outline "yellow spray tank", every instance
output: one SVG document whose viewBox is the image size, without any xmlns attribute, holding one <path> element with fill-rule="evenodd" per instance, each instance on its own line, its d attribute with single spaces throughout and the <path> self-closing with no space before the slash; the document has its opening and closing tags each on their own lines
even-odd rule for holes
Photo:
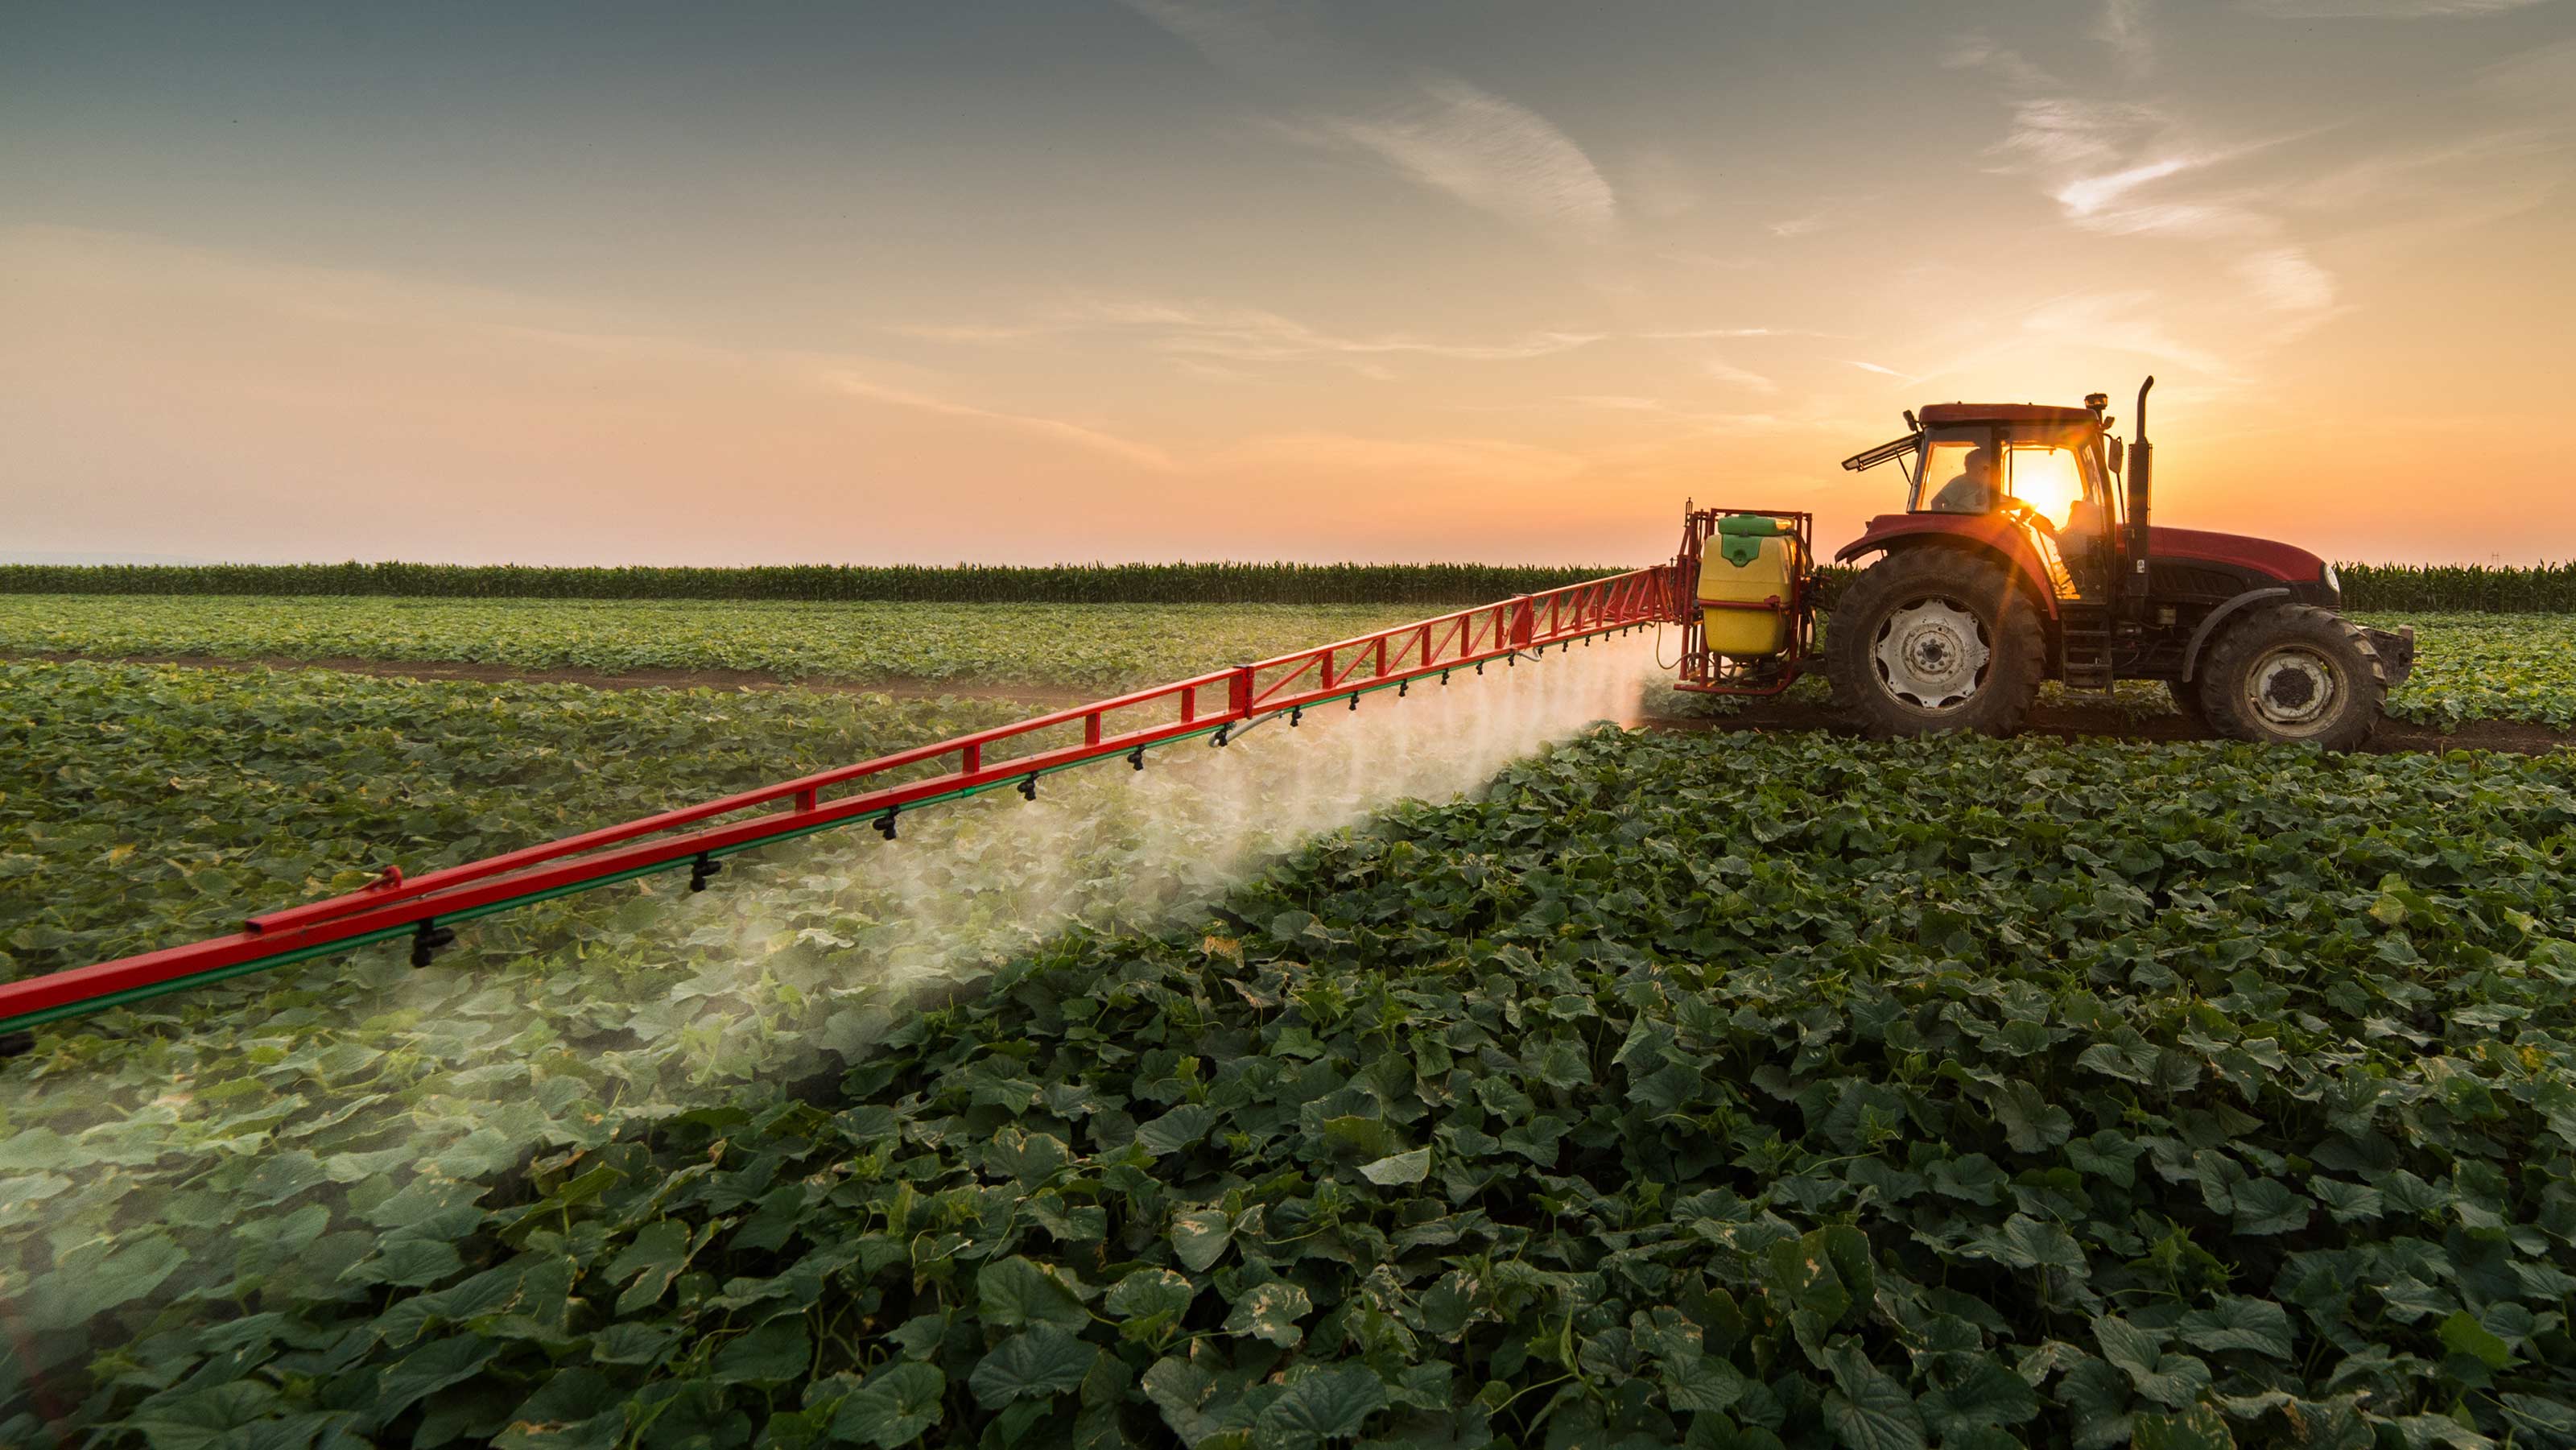
<svg viewBox="0 0 2576 1450">
<path fill-rule="evenodd" d="M 1810 562 L 1793 521 L 1766 514 L 1730 514 L 1717 517 L 1714 534 L 1700 560 L 1696 596 L 1702 606 L 1701 627 L 1708 652 L 1743 658 L 1773 657 L 1789 647 L 1795 635 L 1793 622 Z"/>
</svg>

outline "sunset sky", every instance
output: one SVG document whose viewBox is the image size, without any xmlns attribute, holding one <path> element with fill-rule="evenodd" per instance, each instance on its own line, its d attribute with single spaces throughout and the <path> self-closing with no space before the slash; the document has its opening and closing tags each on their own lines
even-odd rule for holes
<svg viewBox="0 0 2576 1450">
<path fill-rule="evenodd" d="M 1005 2 L 965 5 L 11 5 L 0 55 L 0 554 L 11 556 L 692 563 L 1241 558 L 1642 562 L 1671 551 L 1683 500 L 1816 509 L 1829 544 L 1899 500 L 1895 473 L 1842 474 L 1839 458 L 1901 433 L 1900 408 L 1950 399 L 2066 402 L 2107 390 L 2124 422 L 2152 370 L 2161 521 L 2274 535 L 2343 559 L 2522 561 L 2575 557 L 2576 0 L 2109 0 L 2099 5 Z"/>
</svg>

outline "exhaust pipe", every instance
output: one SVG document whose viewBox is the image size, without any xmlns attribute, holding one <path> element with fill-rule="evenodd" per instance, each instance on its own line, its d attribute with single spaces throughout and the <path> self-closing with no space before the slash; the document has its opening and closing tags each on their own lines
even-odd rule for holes
<svg viewBox="0 0 2576 1450">
<path fill-rule="evenodd" d="M 2146 435 L 2148 395 L 2156 381 L 2150 374 L 2139 389 L 2136 418 L 2136 437 L 2127 449 L 2127 513 L 2129 568 L 2124 591 L 2134 614 L 2143 614 L 2149 591 L 2149 525 L 2152 484 L 2152 446 Z"/>
</svg>

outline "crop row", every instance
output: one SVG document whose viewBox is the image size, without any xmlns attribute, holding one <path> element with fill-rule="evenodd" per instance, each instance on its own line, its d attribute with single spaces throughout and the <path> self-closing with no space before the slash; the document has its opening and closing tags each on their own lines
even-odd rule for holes
<svg viewBox="0 0 2576 1450">
<path fill-rule="evenodd" d="M 298 660 L 335 658 L 498 665 L 524 670 L 721 670 L 866 683 L 903 680 L 1106 692 L 1267 657 L 1405 621 L 1420 611 L 1390 606 L 1131 606 L 716 603 L 0 596 L 0 653 Z M 2389 701 L 2391 715 L 2435 726 L 2498 719 L 2576 728 L 2576 615 L 2369 616 L 2372 623 L 2417 627 L 2420 657 L 2414 679 Z M 2148 685 L 2123 701 L 2134 709 L 2168 709 L 2161 687 Z"/>
<path fill-rule="evenodd" d="M 249 565 L 0 565 L 0 594 L 303 595 L 383 597 L 1080 603 L 1473 604 L 1580 582 L 1634 566 L 1523 566 L 1458 564 L 1145 563 L 1041 566 L 955 565 L 674 567 L 472 566 L 353 561 L 339 564 Z M 2529 566 L 2343 564 L 2338 568 L 2349 607 L 2381 611 L 2576 612 L 2576 563 Z M 1850 571 L 1828 566 L 1828 594 Z"/>
<path fill-rule="evenodd" d="M 1603 734 L 1507 770 L 1488 793 L 1333 835 L 1215 898 L 1186 874 L 1215 810 L 1118 816 L 1116 801 L 1172 774 L 1115 772 L 1052 834 L 1014 800 L 893 846 L 826 839 L 741 864 L 705 896 L 621 888 L 491 921 L 431 971 L 372 956 L 55 1029 L 0 1082 L 0 1280 L 23 1352 L 0 1360 L 0 1442 L 54 1420 L 106 1443 L 749 1444 L 1181 1443 L 1296 1450 L 1336 1443 L 1825 1445 L 2561 1443 L 2576 1433 L 2566 1265 L 2576 1253 L 2576 763 L 2482 755 L 2344 758 L 2228 747 Z M 893 737 L 946 722 L 869 703 L 66 667 L 1 666 L 10 875 L 21 968 L 322 884 L 355 842 L 479 835 L 482 849 L 554 827 L 538 800 L 710 784 L 814 725 Z M 1014 932 L 1016 910 L 1064 892 L 1099 905 L 1070 935 Z"/>
<path fill-rule="evenodd" d="M 503 665 L 526 670 L 740 670 L 787 679 L 821 678 L 863 684 L 894 680 L 1012 685 L 1102 691 L 1178 678 L 1324 643 L 1416 618 L 1422 610 L 1385 606 L 987 605 L 632 602 L 0 596 L 0 652 L 291 660 L 338 658 Z"/>
</svg>

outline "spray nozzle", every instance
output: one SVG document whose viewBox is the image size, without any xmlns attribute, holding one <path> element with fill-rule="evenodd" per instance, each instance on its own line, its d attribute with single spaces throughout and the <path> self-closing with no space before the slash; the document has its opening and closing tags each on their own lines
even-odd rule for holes
<svg viewBox="0 0 2576 1450">
<path fill-rule="evenodd" d="M 1294 729 L 1300 725 L 1302 717 L 1302 706 L 1296 706 L 1291 709 L 1289 722 Z"/>
<path fill-rule="evenodd" d="M 873 823 L 884 840 L 891 842 L 897 839 L 897 819 L 899 808 L 891 808 Z"/>
<path fill-rule="evenodd" d="M 1220 726 L 1212 736 L 1211 744 L 1212 748 L 1221 748 L 1227 745 L 1232 726 Z"/>
<path fill-rule="evenodd" d="M 1399 682 L 1399 699 L 1408 696 L 1410 680 L 1406 679 Z"/>
<path fill-rule="evenodd" d="M 1128 762 L 1133 770 L 1141 772 L 1144 767 L 1144 753 L 1145 747 L 1140 745 L 1130 752 L 1127 757 Z"/>
<path fill-rule="evenodd" d="M 1019 783 L 1018 789 L 1024 801 L 1035 801 L 1037 783 L 1039 778 L 1038 773 L 1032 772 Z"/>
<path fill-rule="evenodd" d="M 1445 687 L 1449 683 L 1450 669 L 1444 668 L 1441 673 L 1440 678 L 1441 685 Z"/>
<path fill-rule="evenodd" d="M 706 889 L 708 880 L 723 870 L 723 864 L 707 853 L 701 853 L 693 860 L 688 889 L 693 893 L 702 892 Z"/>
<path fill-rule="evenodd" d="M 420 921 L 414 931 L 409 964 L 416 969 L 428 967 L 437 952 L 453 944 L 456 938 L 454 928 L 437 926 L 433 918 Z"/>
<path fill-rule="evenodd" d="M 1355 712 L 1359 703 L 1360 695 L 1358 692 L 1353 692 L 1349 698 L 1348 707 L 1350 711 Z"/>
</svg>

